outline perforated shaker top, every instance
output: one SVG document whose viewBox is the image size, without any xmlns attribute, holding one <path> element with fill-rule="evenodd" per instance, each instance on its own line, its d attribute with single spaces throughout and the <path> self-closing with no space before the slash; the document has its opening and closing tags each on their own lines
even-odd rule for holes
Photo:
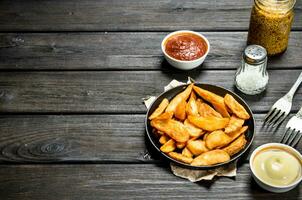
<svg viewBox="0 0 302 200">
<path fill-rule="evenodd" d="M 259 45 L 250 45 L 246 47 L 243 54 L 244 61 L 250 64 L 260 64 L 266 61 L 267 59 L 267 52 L 265 48 Z"/>
</svg>

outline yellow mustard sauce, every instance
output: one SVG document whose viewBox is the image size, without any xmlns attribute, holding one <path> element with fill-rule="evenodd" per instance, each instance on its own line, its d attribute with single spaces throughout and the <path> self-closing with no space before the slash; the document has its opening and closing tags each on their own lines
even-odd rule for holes
<svg viewBox="0 0 302 200">
<path fill-rule="evenodd" d="M 271 185 L 280 186 L 286 186 L 296 181 L 301 175 L 301 162 L 294 156 L 288 152 L 284 150 L 280 149 L 268 149 L 260 152 L 256 155 L 253 161 L 254 170 L 257 177 L 261 179 L 262 181 Z"/>
<path fill-rule="evenodd" d="M 257 44 L 263 46 L 267 51 L 269 56 L 279 54 L 285 51 L 287 47 L 292 24 L 294 16 L 294 13 L 292 9 L 286 12 L 275 11 L 272 7 L 263 6 L 255 4 L 253 8 L 252 7 L 247 44 Z"/>
</svg>

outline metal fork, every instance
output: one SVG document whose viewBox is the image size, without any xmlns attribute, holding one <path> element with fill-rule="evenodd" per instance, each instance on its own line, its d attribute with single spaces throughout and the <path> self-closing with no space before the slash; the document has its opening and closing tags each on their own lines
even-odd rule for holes
<svg viewBox="0 0 302 200">
<path fill-rule="evenodd" d="M 287 124 L 286 126 L 286 130 L 282 137 L 281 141 L 279 142 L 284 143 L 294 147 L 297 145 L 302 136 L 302 107 L 301 107 L 297 114 L 291 118 L 290 119 Z"/>
<path fill-rule="evenodd" d="M 286 118 L 290 111 L 292 106 L 292 100 L 295 93 L 297 89 L 302 81 L 302 72 L 301 72 L 298 78 L 292 87 L 286 95 L 285 95 L 276 102 L 274 104 L 266 116 L 264 120 L 265 122 L 266 123 L 270 125 L 276 126 L 280 124 Z"/>
</svg>

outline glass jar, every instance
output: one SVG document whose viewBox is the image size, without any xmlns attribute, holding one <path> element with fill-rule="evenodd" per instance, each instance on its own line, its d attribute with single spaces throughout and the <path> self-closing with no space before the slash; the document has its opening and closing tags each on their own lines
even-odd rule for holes
<svg viewBox="0 0 302 200">
<path fill-rule="evenodd" d="M 255 2 L 251 12 L 251 14 L 247 44 L 257 44 L 262 46 L 266 49 L 269 56 L 280 54 L 286 50 L 288 43 L 289 36 L 294 16 L 293 8 L 296 0 L 254 0 Z"/>
<path fill-rule="evenodd" d="M 267 63 L 267 54 L 266 50 L 262 46 L 256 45 L 250 45 L 245 48 L 245 49 L 242 56 L 242 64 L 237 70 L 235 77 L 235 84 L 238 89 L 242 92 L 249 95 L 253 95 L 258 94 L 265 90 L 268 83 L 268 78 L 269 80 L 268 74 L 266 69 Z"/>
</svg>

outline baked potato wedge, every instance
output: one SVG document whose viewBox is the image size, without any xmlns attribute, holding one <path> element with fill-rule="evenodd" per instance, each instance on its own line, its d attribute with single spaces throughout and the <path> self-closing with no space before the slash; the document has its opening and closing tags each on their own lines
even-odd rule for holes
<svg viewBox="0 0 302 200">
<path fill-rule="evenodd" d="M 224 98 L 209 91 L 196 86 L 193 87 L 193 88 L 195 92 L 205 100 L 212 104 L 215 109 L 216 110 L 224 117 L 230 117 L 230 116 L 227 110 L 226 106 L 224 102 Z"/>
<path fill-rule="evenodd" d="M 187 142 L 187 146 L 186 147 L 193 155 L 197 156 L 201 154 L 202 153 L 209 151 L 210 150 L 206 147 L 205 142 L 199 139 L 200 140 L 190 140 Z"/>
<path fill-rule="evenodd" d="M 237 139 L 227 146 L 222 149 L 223 150 L 226 152 L 231 156 L 232 156 L 237 153 L 244 148 L 247 142 L 247 141 L 244 134 L 241 135 L 241 136 L 237 138 Z"/>
<path fill-rule="evenodd" d="M 199 115 L 198 110 L 196 99 L 196 96 L 194 92 L 192 90 L 188 103 L 186 105 L 186 111 L 187 115 L 197 115 L 197 116 Z"/>
<path fill-rule="evenodd" d="M 233 113 L 237 116 L 242 119 L 244 119 L 246 120 L 250 118 L 250 116 L 243 106 L 235 100 L 235 99 L 232 95 L 228 94 L 226 94 L 224 98 L 224 101 L 227 106 L 232 112 Z"/>
<path fill-rule="evenodd" d="M 226 132 L 224 133 L 228 133 L 227 134 L 238 130 L 243 126 L 244 122 L 244 120 L 240 118 L 239 119 L 236 115 L 232 115 L 228 124 L 224 131 Z"/>
<path fill-rule="evenodd" d="M 189 122 L 201 129 L 208 131 L 213 131 L 225 128 L 229 122 L 229 118 L 223 118 L 211 116 L 205 117 L 191 116 L 190 114 L 188 117 Z"/>
<path fill-rule="evenodd" d="M 229 144 L 232 140 L 228 135 L 221 130 L 217 130 L 210 133 L 206 138 L 205 143 L 207 148 L 211 149 L 220 148 L 225 146 Z"/>
<path fill-rule="evenodd" d="M 184 122 L 184 124 L 190 135 L 190 137 L 198 137 L 204 134 L 206 132 L 201 129 L 195 126 L 192 123 L 191 124 L 187 118 Z"/>
<path fill-rule="evenodd" d="M 167 154 L 169 155 L 169 156 L 174 159 L 180 161 L 184 163 L 190 164 L 193 160 L 193 158 L 189 157 L 187 157 L 179 153 L 173 152 L 171 152 Z"/>
<path fill-rule="evenodd" d="M 176 142 L 183 143 L 189 140 L 190 136 L 188 131 L 185 127 L 183 123 L 180 122 L 173 119 L 163 120 L 159 120 L 156 118 L 150 122 L 151 126 L 155 128 L 160 131 L 164 132 L 166 134 L 171 138 L 175 140 Z"/>
<path fill-rule="evenodd" d="M 159 105 L 155 110 L 149 117 L 149 120 L 151 120 L 157 117 L 163 113 L 167 107 L 169 103 L 169 100 L 165 98 L 164 98 Z"/>
<path fill-rule="evenodd" d="M 221 114 L 217 112 L 217 111 L 207 104 L 205 103 L 198 102 L 197 104 L 198 108 L 198 112 L 200 116 L 204 117 L 213 116 L 222 118 Z"/>
<path fill-rule="evenodd" d="M 185 100 L 182 100 L 177 106 L 175 110 L 174 116 L 176 116 L 174 117 L 180 120 L 183 121 L 186 119 L 186 106 L 187 104 Z"/>
<path fill-rule="evenodd" d="M 170 138 L 166 135 L 165 134 L 161 136 L 159 140 L 160 144 L 164 144 L 170 140 Z"/>
<path fill-rule="evenodd" d="M 228 136 L 230 136 L 231 140 L 233 141 L 246 132 L 248 128 L 248 126 L 243 126 L 243 127 L 236 131 L 229 133 Z"/>
<path fill-rule="evenodd" d="M 182 151 L 182 155 L 184 155 L 184 156 L 192 158 L 193 156 L 192 152 L 190 152 L 190 151 L 186 146 Z"/>
<path fill-rule="evenodd" d="M 176 147 L 175 142 L 173 139 L 170 139 L 170 140 L 161 146 L 160 149 L 162 152 L 167 153 L 174 151 Z"/>
<path fill-rule="evenodd" d="M 160 115 L 154 118 L 153 120 L 167 120 L 172 119 L 173 115 L 173 113 L 171 112 L 165 112 Z"/>
<path fill-rule="evenodd" d="M 190 84 L 185 90 L 174 97 L 170 102 L 165 111 L 168 112 L 170 112 L 175 113 L 176 108 L 181 101 L 186 101 L 190 95 L 194 84 Z"/>
<path fill-rule="evenodd" d="M 218 150 L 214 150 L 206 152 L 193 159 L 193 160 L 191 163 L 192 166 L 205 166 L 212 165 L 228 161 L 230 160 L 230 157 L 228 153 L 222 150 L 216 149 Z"/>
</svg>

